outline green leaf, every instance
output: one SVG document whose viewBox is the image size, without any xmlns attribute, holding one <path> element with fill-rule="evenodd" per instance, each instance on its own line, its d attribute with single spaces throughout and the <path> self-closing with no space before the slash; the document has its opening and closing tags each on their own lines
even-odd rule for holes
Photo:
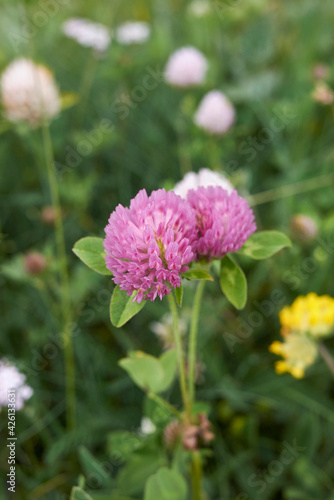
<svg viewBox="0 0 334 500">
<path fill-rule="evenodd" d="M 78 487 L 73 487 L 71 491 L 71 493 L 70 500 L 92 500 L 92 497 L 88 495 L 85 491 Z"/>
<path fill-rule="evenodd" d="M 183 293 L 183 288 L 181 283 L 180 287 L 175 288 L 175 295 L 177 303 L 180 306 L 178 307 L 182 307 Z"/>
<path fill-rule="evenodd" d="M 147 452 L 146 455 L 134 453 L 129 461 L 121 470 L 117 478 L 117 490 L 124 495 L 138 495 L 142 498 L 141 494 L 147 480 L 154 472 L 166 463 L 166 459 L 163 453 L 157 451 L 156 453 L 152 452 Z M 155 500 L 161 500 L 158 496 Z"/>
<path fill-rule="evenodd" d="M 144 500 L 186 500 L 187 494 L 187 484 L 182 475 L 173 470 L 171 470 L 165 467 L 161 467 L 158 472 L 149 478 L 145 486 Z"/>
<path fill-rule="evenodd" d="M 257 232 L 250 236 L 238 253 L 251 257 L 254 259 L 261 260 L 270 257 L 284 248 L 292 246 L 290 239 L 284 234 L 280 232 L 276 231 L 260 231 L 262 232 Z"/>
<path fill-rule="evenodd" d="M 110 486 L 111 482 L 111 479 L 109 475 L 104 469 L 100 463 L 95 458 L 87 449 L 85 446 L 80 446 L 78 452 L 79 458 L 81 465 L 86 477 L 90 475 L 94 475 L 94 478 L 98 481 L 100 486 Z"/>
<path fill-rule="evenodd" d="M 198 269 L 191 269 L 182 274 L 182 278 L 183 277 L 189 280 L 208 280 L 213 281 L 214 279 L 206 270 Z"/>
<path fill-rule="evenodd" d="M 136 450 L 140 449 L 143 444 L 143 439 L 138 433 L 127 431 L 120 430 L 108 433 L 107 438 L 107 449 L 110 456 L 112 460 L 121 463 L 125 462 L 130 459 L 133 454 Z"/>
<path fill-rule="evenodd" d="M 144 353 L 140 351 L 135 351 L 137 352 L 130 353 L 130 357 L 119 360 L 119 365 L 128 372 L 129 375 L 137 385 L 146 391 L 158 392 L 163 381 L 164 377 L 164 372 L 161 364 L 158 359 L 150 355 Z"/>
<path fill-rule="evenodd" d="M 177 369 L 177 359 L 176 350 L 169 350 L 162 354 L 162 355 L 159 359 L 161 365 L 164 373 L 163 379 L 160 385 L 159 392 L 165 391 L 172 383 L 175 377 Z"/>
<path fill-rule="evenodd" d="M 105 252 L 103 244 L 103 239 L 96 237 L 86 237 L 77 241 L 74 246 L 72 250 L 79 258 L 79 259 L 91 269 L 98 273 L 105 275 L 112 275 L 111 271 L 106 268 L 105 259 Z"/>
<path fill-rule="evenodd" d="M 240 268 L 232 259 L 229 255 L 226 255 L 221 261 L 220 283 L 221 289 L 233 306 L 240 310 L 244 308 L 246 303 L 247 297 L 247 283 L 246 278 L 243 272 Z"/>
<path fill-rule="evenodd" d="M 111 323 L 116 327 L 121 327 L 126 323 L 143 308 L 145 304 L 144 299 L 139 305 L 136 301 L 133 302 L 136 292 L 135 292 L 129 297 L 125 291 L 120 290 L 119 286 L 116 286 L 113 293 L 110 304 L 110 315 Z"/>
<path fill-rule="evenodd" d="M 150 355 L 140 351 L 129 352 L 129 357 L 121 359 L 118 364 L 124 369 L 125 369 L 134 382 L 141 388 L 146 391 L 157 393 L 165 391 L 172 383 L 176 374 L 177 364 L 176 352 L 173 350 L 169 350 L 159 358 Z"/>
</svg>

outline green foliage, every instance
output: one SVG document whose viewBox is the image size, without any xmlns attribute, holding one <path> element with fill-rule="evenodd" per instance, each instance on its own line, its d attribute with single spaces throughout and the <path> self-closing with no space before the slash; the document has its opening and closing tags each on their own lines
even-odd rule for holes
<svg viewBox="0 0 334 500">
<path fill-rule="evenodd" d="M 140 304 L 133 300 L 136 295 L 136 291 L 129 297 L 125 291 L 121 291 L 119 286 L 117 285 L 114 290 L 111 300 L 110 305 L 110 318 L 111 322 L 114 326 L 119 328 L 125 324 L 144 307 L 145 303 L 144 299 Z"/>
<path fill-rule="evenodd" d="M 221 261 L 220 280 L 220 285 L 223 292 L 231 303 L 235 307 L 240 310 L 244 308 L 246 304 L 247 296 L 247 281 L 245 276 L 242 270 L 230 256 L 226 255 Z"/>
<path fill-rule="evenodd" d="M 161 468 L 152 476 L 148 480 L 145 487 L 145 491 L 144 500 L 154 500 L 158 499 L 165 500 L 186 500 L 187 494 L 187 485 L 184 479 L 180 474 L 173 470 L 170 470 L 165 467 Z"/>
<path fill-rule="evenodd" d="M 145 391 L 151 391 L 154 393 L 159 393 L 165 391 L 172 383 L 176 373 L 176 354 L 174 350 L 170 350 L 161 355 L 160 358 L 156 358 L 143 352 L 139 351 L 129 353 L 129 357 L 122 359 L 119 363 L 122 368 L 126 370 L 134 382 Z"/>
<path fill-rule="evenodd" d="M 208 273 L 208 271 L 196 268 L 192 269 L 190 269 L 181 275 L 183 277 L 189 280 L 206 280 L 213 281 L 213 277 Z"/>
<path fill-rule="evenodd" d="M 291 242 L 289 238 L 284 234 L 277 231 L 260 231 L 262 232 L 257 232 L 250 236 L 243 246 L 239 251 L 239 253 L 246 255 L 254 259 L 260 260 L 269 258 L 270 257 L 284 248 L 291 247 Z"/>
<path fill-rule="evenodd" d="M 70 500 L 92 500 L 92 497 L 85 492 L 85 491 L 78 487 L 73 487 L 71 494 Z"/>
<path fill-rule="evenodd" d="M 106 275 L 111 275 L 112 273 L 106 268 L 105 261 L 105 253 L 103 245 L 103 239 L 95 237 L 85 237 L 76 242 L 72 250 L 78 256 L 80 260 L 90 268 L 96 272 Z"/>
<path fill-rule="evenodd" d="M 176 288 L 175 291 L 175 295 L 177 302 L 177 304 L 180 306 L 178 307 L 182 307 L 183 295 L 183 287 L 181 283 L 180 287 Z"/>
<path fill-rule="evenodd" d="M 259 233 L 253 235 L 236 257 L 247 279 L 248 297 L 244 310 L 237 311 L 220 289 L 220 261 L 211 266 L 218 279 L 206 286 L 199 322 L 198 357 L 195 412 L 208 413 L 215 435 L 213 444 L 202 450 L 207 498 L 233 500 L 334 500 L 334 413 L 332 376 L 319 359 L 302 380 L 274 373 L 275 355 L 268 352 L 268 346 L 280 337 L 279 310 L 298 296 L 313 291 L 334 296 L 333 269 L 333 106 L 319 103 L 311 97 L 319 81 L 313 70 L 320 62 L 329 68 L 322 80 L 333 90 L 333 2 L 248 0 L 211 2 L 211 11 L 199 18 L 191 13 L 190 2 L 133 0 L 126 2 L 2 1 L 0 21 L 0 72 L 17 57 L 31 57 L 51 68 L 61 92 L 64 109 L 50 125 L 62 210 L 69 270 L 77 401 L 75 429 L 66 429 L 63 327 L 60 300 L 59 259 L 56 251 L 54 225 L 44 220 L 43 212 L 51 203 L 40 130 L 9 122 L 1 109 L 0 174 L 0 345 L 1 357 L 17 363 L 35 394 L 16 415 L 17 437 L 17 491 L 13 496 L 23 500 L 63 500 L 82 473 L 87 481 L 77 485 L 95 500 L 143 500 L 146 481 L 162 466 L 188 477 L 188 455 L 181 450 L 165 452 L 163 432 L 173 417 L 138 388 L 118 363 L 129 351 L 151 352 L 160 375 L 164 371 L 160 360 L 163 344 L 150 328 L 168 312 L 166 300 L 138 305 L 116 288 L 115 328 L 110 324 L 109 305 L 114 285 L 105 267 L 102 240 L 86 256 L 97 274 L 79 260 L 70 250 L 88 235 L 101 235 L 111 212 L 120 203 L 126 206 L 140 189 L 172 188 L 187 171 L 205 167 L 226 173 L 241 195 L 246 194 L 252 202 Z M 126 19 L 147 20 L 153 27 L 150 40 L 142 45 L 122 46 L 114 39 L 103 57 L 63 36 L 62 23 L 70 17 L 82 17 L 106 24 L 113 30 Z M 188 44 L 200 49 L 208 59 L 207 81 L 201 86 L 180 90 L 166 84 L 161 76 L 171 52 Z M 192 119 L 205 92 L 218 88 L 228 96 L 237 111 L 235 125 L 222 137 L 210 136 L 195 126 Z M 42 275 L 26 275 L 23 256 L 32 251 L 43 252 L 48 264 Z M 296 214 L 308 215 L 315 222 L 316 236 L 302 241 L 290 221 Z M 189 326 L 196 283 L 184 277 L 181 315 L 185 326 Z M 280 471 L 280 455 L 295 441 L 304 450 Z M 113 486 L 91 483 L 97 463 L 109 473 Z M 169 385 L 164 398 L 182 408 L 177 383 Z M 157 430 L 146 437 L 139 431 L 142 414 L 152 420 Z M 0 446 L 0 469 L 4 477 L 8 472 L 7 446 Z M 271 229 L 282 231 L 292 242 L 291 249 L 285 237 L 267 239 Z M 7 411 L 0 411 L 0 429 L 7 429 Z M 326 340 L 327 347 L 334 353 L 333 339 Z M 182 294 L 180 288 L 175 292 L 180 303 Z M 6 496 L 4 479 L 0 497 Z M 210 272 L 203 262 L 197 267 Z"/>
</svg>

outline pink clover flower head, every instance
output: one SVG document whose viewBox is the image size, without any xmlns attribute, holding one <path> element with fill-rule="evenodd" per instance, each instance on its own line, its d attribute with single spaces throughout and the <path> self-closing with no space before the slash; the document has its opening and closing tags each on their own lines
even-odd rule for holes
<svg viewBox="0 0 334 500">
<path fill-rule="evenodd" d="M 104 242 L 106 254 L 106 266 L 113 274 L 113 281 L 130 296 L 133 292 L 138 291 L 134 299 L 139 303 L 144 299 L 154 301 L 158 295 L 161 298 L 170 293 L 172 288 L 180 287 L 181 279 L 180 274 L 188 270 L 188 265 L 195 257 L 193 246 L 196 235 L 196 224 L 195 215 L 189 206 L 187 202 L 173 192 L 167 192 L 163 189 L 153 191 L 149 197 L 143 188 L 131 202 L 129 208 L 118 205 L 110 217 L 105 230 L 106 236 Z"/>
<path fill-rule="evenodd" d="M 228 253 L 237 251 L 241 248 L 250 235 L 256 231 L 256 225 L 253 212 L 245 199 L 239 196 L 235 189 L 230 193 L 219 186 L 210 186 L 208 187 L 200 187 L 196 190 L 190 190 L 187 197 L 189 203 L 193 209 L 196 215 L 198 235 L 194 247 L 198 259 L 205 257 L 208 261 L 212 258 L 222 258 Z"/>
</svg>

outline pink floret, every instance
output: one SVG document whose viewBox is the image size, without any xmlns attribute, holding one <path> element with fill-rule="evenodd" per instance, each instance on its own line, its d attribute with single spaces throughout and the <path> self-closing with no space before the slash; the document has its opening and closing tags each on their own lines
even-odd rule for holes
<svg viewBox="0 0 334 500">
<path fill-rule="evenodd" d="M 205 188 L 201 187 L 195 190 L 189 191 L 187 198 L 196 215 L 198 235 L 194 247 L 198 260 L 205 257 L 208 261 L 212 258 L 221 258 L 228 253 L 239 250 L 252 233 L 256 232 L 256 225 L 254 219 L 254 215 L 246 200 L 239 196 L 235 190 L 230 193 L 222 188 L 210 186 Z"/>
<path fill-rule="evenodd" d="M 167 192 L 163 189 L 153 191 L 149 197 L 143 188 L 131 202 L 129 208 L 118 205 L 115 210 L 110 216 L 108 224 L 105 229 L 106 236 L 104 242 L 106 254 L 106 266 L 113 274 L 113 281 L 130 296 L 134 291 L 138 291 L 134 300 L 140 303 L 143 299 L 154 301 L 158 295 L 160 299 L 171 292 L 171 288 L 179 287 L 181 283 L 181 278 L 180 274 L 188 270 L 190 262 L 195 259 L 193 247 L 197 232 L 195 215 L 187 202 L 173 192 Z"/>
</svg>

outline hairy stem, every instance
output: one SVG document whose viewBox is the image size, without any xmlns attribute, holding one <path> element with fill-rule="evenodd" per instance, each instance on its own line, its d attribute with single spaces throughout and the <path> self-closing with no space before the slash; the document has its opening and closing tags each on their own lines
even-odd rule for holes
<svg viewBox="0 0 334 500">
<path fill-rule="evenodd" d="M 200 456 L 199 451 L 194 451 L 192 454 L 191 475 L 192 485 L 192 500 L 203 500 L 202 489 L 202 465 Z"/>
<path fill-rule="evenodd" d="M 190 411 L 191 413 L 194 400 L 195 388 L 196 357 L 197 341 L 198 325 L 201 302 L 204 289 L 205 285 L 205 280 L 200 280 L 198 284 L 194 300 L 192 311 L 192 317 L 191 322 L 189 343 L 188 360 L 188 389 L 189 397 Z"/>
<path fill-rule="evenodd" d="M 183 350 L 181 336 L 179 328 L 179 324 L 177 308 L 176 302 L 172 293 L 168 297 L 171 312 L 173 321 L 173 326 L 174 338 L 176 349 L 179 371 L 180 383 L 180 387 L 183 401 L 187 416 L 190 420 L 191 416 L 191 412 L 189 402 L 189 398 L 187 390 L 186 378 L 185 363 Z"/>
<path fill-rule="evenodd" d="M 156 394 L 152 392 L 148 392 L 148 397 L 154 401 L 160 406 L 166 409 L 175 416 L 179 419 L 181 420 L 182 416 L 178 410 L 167 401 Z"/>
<path fill-rule="evenodd" d="M 55 232 L 59 265 L 59 270 L 61 285 L 61 294 L 60 298 L 63 324 L 62 327 L 62 339 L 64 348 L 65 368 L 65 374 L 67 425 L 69 429 L 75 427 L 75 370 L 71 331 L 72 333 L 72 316 L 69 289 L 69 279 L 63 224 L 57 180 L 54 169 L 54 159 L 52 143 L 48 124 L 44 123 L 42 128 L 43 136 L 43 142 L 51 197 L 51 201 L 55 214 Z"/>
</svg>

